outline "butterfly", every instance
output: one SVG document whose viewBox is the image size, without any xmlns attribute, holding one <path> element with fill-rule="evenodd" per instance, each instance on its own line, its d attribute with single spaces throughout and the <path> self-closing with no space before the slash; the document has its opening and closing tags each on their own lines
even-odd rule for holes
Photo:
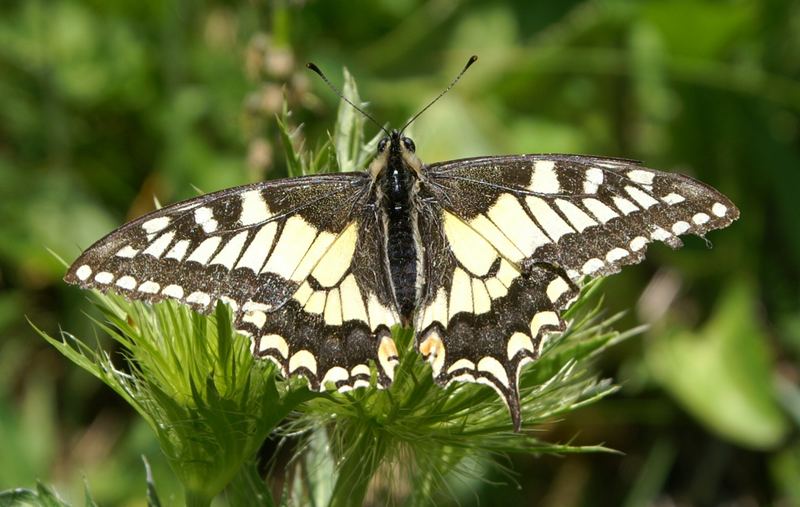
<svg viewBox="0 0 800 507">
<path fill-rule="evenodd" d="M 700 235 L 727 226 L 740 215 L 734 204 L 717 190 L 686 176 L 652 170 L 632 160 L 577 155 L 537 154 L 480 157 L 426 164 L 418 158 L 413 140 L 403 134 L 405 129 L 386 131 L 372 162 L 361 172 L 320 174 L 262 182 L 215 192 L 170 205 L 125 224 L 88 248 L 69 268 L 64 280 L 88 289 L 113 290 L 129 298 L 153 303 L 171 298 L 207 314 L 220 301 L 231 306 L 236 330 L 251 338 L 253 355 L 275 361 L 284 376 L 305 376 L 311 389 L 345 391 L 371 385 L 374 367 L 377 387 L 390 387 L 400 355 L 391 333 L 393 326 L 414 326 L 414 348 L 430 363 L 435 381 L 444 386 L 456 381 L 483 383 L 495 389 L 508 407 L 515 430 L 521 430 L 519 383 L 521 367 L 539 358 L 545 335 L 566 329 L 562 315 L 586 278 L 612 274 L 643 259 L 648 244 L 659 240 L 677 249 L 684 234 Z"/>
</svg>

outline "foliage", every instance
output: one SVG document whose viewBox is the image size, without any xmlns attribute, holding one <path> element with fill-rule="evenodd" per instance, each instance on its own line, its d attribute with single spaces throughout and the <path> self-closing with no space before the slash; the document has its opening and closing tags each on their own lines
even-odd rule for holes
<svg viewBox="0 0 800 507">
<path fill-rule="evenodd" d="M 299 504 L 361 505 L 371 483 L 391 483 L 394 469 L 403 469 L 409 483 L 427 485 L 402 496 L 396 487 L 376 492 L 416 506 L 437 495 L 440 484 L 451 480 L 453 474 L 468 474 L 464 465 L 505 453 L 574 453 L 606 450 L 600 446 L 557 445 L 513 432 L 507 411 L 493 391 L 478 385 L 455 385 L 443 390 L 435 385 L 429 366 L 413 349 L 413 332 L 396 328 L 393 338 L 404 353 L 389 390 L 368 389 L 346 394 L 311 392 L 300 378 L 278 379 L 272 363 L 260 364 L 249 351 L 249 340 L 236 335 L 228 308 L 219 302 L 214 314 L 206 318 L 172 301 L 150 305 L 128 301 L 119 295 L 94 293 L 104 320 L 94 323 L 120 345 L 124 364 L 118 367 L 107 352 L 92 347 L 65 331 L 59 340 L 36 330 L 67 358 L 108 385 L 144 418 L 157 436 L 162 451 L 185 489 L 187 505 L 206 505 L 227 487 L 229 497 L 243 503 L 271 504 L 271 496 L 236 477 L 252 475 L 254 454 L 269 434 L 300 435 L 307 443 L 300 445 L 290 460 L 329 470 L 328 476 L 308 476 L 295 487 L 289 499 Z M 540 359 L 521 378 L 523 426 L 531 428 L 599 400 L 616 390 L 607 382 L 599 382 L 590 371 L 590 357 L 624 337 L 608 328 L 614 319 L 600 320 L 598 309 L 580 314 L 589 297 L 593 283 L 565 316 L 574 322 L 564 333 L 551 338 Z M 286 108 L 279 122 L 287 163 L 298 174 L 314 174 L 331 143 L 341 169 L 366 160 L 375 148 L 377 137 L 363 145 L 363 118 L 352 114 L 350 106 L 341 108 L 332 142 L 324 144 L 318 154 L 306 153 L 293 146 Z M 355 82 L 346 74 L 345 96 L 353 103 L 359 102 Z M 319 487 L 333 478 L 331 487 Z"/>
<path fill-rule="evenodd" d="M 511 152 L 577 152 L 640 158 L 652 167 L 686 172 L 721 189 L 741 207 L 742 220 L 710 236 L 714 249 L 692 240 L 679 253 L 652 247 L 645 263 L 609 279 L 603 287 L 609 312 L 633 309 L 614 326 L 623 329 L 649 323 L 645 339 L 622 343 L 597 361 L 602 375 L 618 379 L 622 387 L 614 396 L 538 428 L 545 441 L 604 442 L 625 456 L 598 454 L 552 458 L 515 457 L 496 469 L 476 463 L 461 481 L 446 485 L 461 504 L 557 503 L 561 505 L 798 503 L 800 399 L 800 231 L 797 227 L 796 190 L 800 185 L 800 42 L 798 2 L 753 0 L 569 0 L 564 2 L 415 0 L 338 2 L 285 0 L 270 2 L 93 2 L 85 0 L 10 0 L 0 4 L 0 429 L 0 489 L 49 483 L 74 504 L 82 502 L 84 475 L 99 505 L 120 505 L 141 497 L 145 476 L 139 456 L 148 455 L 164 504 L 175 503 L 180 491 L 148 425 L 114 395 L 35 337 L 25 317 L 53 336 L 61 325 L 81 338 L 94 336 L 89 316 L 104 318 L 82 293 L 61 283 L 63 267 L 46 248 L 66 259 L 126 220 L 152 209 L 153 197 L 169 202 L 229 186 L 288 174 L 275 115 L 283 118 L 295 141 L 327 153 L 315 165 L 330 169 L 337 146 L 326 143 L 338 102 L 300 63 L 313 59 L 338 83 L 338 69 L 348 66 L 357 77 L 370 114 L 398 125 L 443 88 L 471 53 L 481 58 L 459 85 L 412 126 L 419 154 L 426 161 Z M 732 398 L 750 425 L 731 422 Z M 117 346 L 103 334 L 96 339 L 115 358 Z M 505 467 L 524 479 L 509 489 Z M 284 98 L 293 114 L 282 117 Z M 253 485 L 247 473 L 234 480 Z"/>
</svg>

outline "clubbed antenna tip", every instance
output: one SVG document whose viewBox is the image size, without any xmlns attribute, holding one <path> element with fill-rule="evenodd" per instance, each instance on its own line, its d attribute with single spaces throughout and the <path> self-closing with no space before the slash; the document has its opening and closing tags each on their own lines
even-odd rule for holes
<svg viewBox="0 0 800 507">
<path fill-rule="evenodd" d="M 471 65 L 475 63 L 478 59 L 477 55 L 472 55 L 468 60 L 464 67 L 452 82 L 435 98 L 431 101 L 408 121 L 400 130 L 400 132 L 404 132 L 407 127 L 412 123 L 423 113 L 448 92 L 456 84 Z"/>
<path fill-rule="evenodd" d="M 320 76 L 320 77 L 326 84 L 339 98 L 347 103 L 371 121 L 388 135 L 390 135 L 386 128 L 380 124 L 369 114 L 345 97 L 339 89 L 333 85 L 318 66 L 312 62 L 307 62 L 306 67 Z"/>
</svg>

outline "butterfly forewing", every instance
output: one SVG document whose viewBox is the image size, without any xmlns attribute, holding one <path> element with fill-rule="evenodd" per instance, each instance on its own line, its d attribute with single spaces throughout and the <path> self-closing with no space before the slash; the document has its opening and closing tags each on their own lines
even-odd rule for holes
<svg viewBox="0 0 800 507">
<path fill-rule="evenodd" d="M 187 200 L 146 215 L 118 229 L 85 251 L 70 268 L 64 280 L 86 287 L 115 290 L 132 298 L 153 302 L 170 297 L 207 314 L 219 300 L 232 306 L 236 329 L 252 338 L 254 354 L 275 360 L 285 374 L 297 373 L 306 377 L 314 388 L 322 388 L 329 380 L 341 390 L 370 382 L 370 360 L 378 357 L 379 382 L 387 386 L 397 357 L 387 330 L 397 321 L 388 287 L 371 279 L 385 277 L 381 264 L 365 273 L 363 255 L 379 255 L 380 228 L 376 228 L 373 209 L 365 205 L 371 183 L 365 173 L 348 173 L 290 179 L 239 187 Z"/>
<path fill-rule="evenodd" d="M 565 329 L 561 312 L 579 292 L 575 283 L 587 275 L 604 275 L 641 260 L 647 244 L 656 239 L 677 248 L 680 234 L 704 235 L 708 231 L 726 226 L 739 216 L 735 206 L 717 191 L 688 177 L 655 171 L 628 160 L 562 155 L 529 155 L 460 160 L 428 166 L 422 195 L 426 210 L 420 214 L 420 236 L 429 253 L 425 260 L 426 283 L 421 294 L 417 321 L 419 350 L 431 361 L 435 378 L 442 383 L 460 380 L 487 383 L 499 391 L 510 408 L 515 425 L 520 427 L 518 380 L 521 365 L 538 357 L 544 334 Z"/>
<path fill-rule="evenodd" d="M 704 184 L 685 176 L 651 170 L 629 160 L 565 155 L 531 155 L 481 158 L 433 164 L 429 169 L 431 188 L 441 196 L 442 206 L 458 216 L 523 267 L 535 262 L 551 262 L 565 269 L 573 280 L 586 275 L 602 275 L 617 272 L 622 265 L 640 262 L 647 244 L 655 240 L 666 242 L 674 248 L 682 245 L 678 236 L 685 234 L 703 235 L 710 230 L 727 226 L 738 217 L 738 210 L 725 196 Z M 521 242 L 518 249 L 510 249 L 503 238 Z M 499 226 L 500 235 L 492 226 Z"/>
</svg>

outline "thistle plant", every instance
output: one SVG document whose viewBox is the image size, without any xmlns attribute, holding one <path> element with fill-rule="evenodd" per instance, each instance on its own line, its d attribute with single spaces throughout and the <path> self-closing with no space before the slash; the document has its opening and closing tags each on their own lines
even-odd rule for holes
<svg viewBox="0 0 800 507">
<path fill-rule="evenodd" d="M 571 323 L 564 333 L 550 335 L 539 359 L 523 371 L 520 384 L 523 433 L 515 433 L 505 406 L 490 387 L 456 382 L 444 389 L 434 383 L 429 365 L 414 351 L 412 330 L 395 328 L 392 335 L 402 356 L 390 389 L 367 388 L 344 393 L 310 391 L 302 378 L 282 378 L 271 362 L 255 360 L 250 352 L 249 340 L 233 331 L 229 309 L 221 303 L 206 317 L 168 300 L 154 305 L 131 301 L 114 294 L 91 293 L 103 317 L 94 323 L 120 346 L 119 358 L 64 331 L 59 338 L 38 332 L 74 363 L 97 377 L 125 399 L 153 429 L 162 450 L 185 489 L 187 505 L 206 505 L 223 492 L 231 505 L 276 505 L 268 484 L 271 476 L 284 475 L 281 505 L 361 505 L 365 502 L 422 505 L 434 502 L 453 480 L 474 475 L 475 465 L 508 453 L 536 454 L 608 451 L 602 447 L 542 442 L 529 430 L 609 395 L 616 387 L 592 373 L 592 357 L 633 333 L 616 333 L 611 327 L 617 317 L 603 318 L 597 296 L 599 283 L 589 283 L 564 317 Z M 364 118 L 344 103 L 339 110 L 335 131 L 326 142 L 311 152 L 296 144 L 287 109 L 278 119 L 290 175 L 309 174 L 338 166 L 341 171 L 363 168 L 374 152 L 378 137 L 367 141 L 363 133 Z M 255 457 L 262 442 L 270 436 L 293 443 L 293 455 L 286 470 L 269 467 L 267 480 L 256 472 Z M 345 72 L 344 95 L 355 104 L 361 104 L 353 79 Z M 398 483 L 415 485 L 403 489 Z"/>
</svg>

